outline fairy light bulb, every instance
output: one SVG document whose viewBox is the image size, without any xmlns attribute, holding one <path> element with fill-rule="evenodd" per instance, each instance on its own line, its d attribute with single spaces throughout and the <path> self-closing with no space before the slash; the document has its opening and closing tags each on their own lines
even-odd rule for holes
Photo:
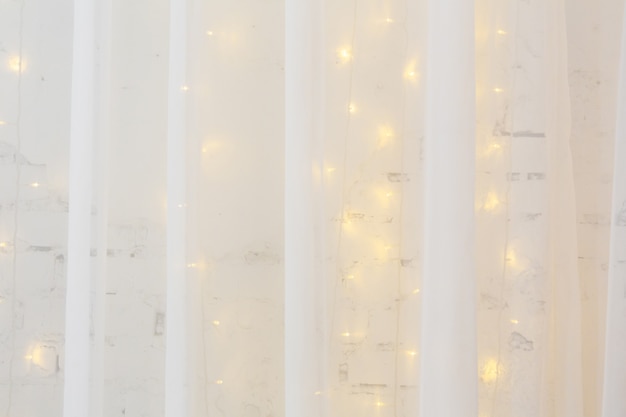
<svg viewBox="0 0 626 417">
<path fill-rule="evenodd" d="M 413 290 L 412 293 L 413 294 L 419 294 L 420 290 L 421 289 L 417 288 Z"/>
<path fill-rule="evenodd" d="M 504 30 L 500 29 L 495 32 L 499 35 L 505 35 L 508 33 Z"/>
<path fill-rule="evenodd" d="M 219 379 L 221 380 L 217 380 L 214 382 L 218 385 L 222 385 L 223 384 L 223 380 Z"/>
<path fill-rule="evenodd" d="M 21 57 L 19 56 L 13 56 L 9 58 L 8 62 L 8 66 L 10 70 L 14 72 L 19 73 L 23 72 L 25 69 L 25 63 Z"/>
<path fill-rule="evenodd" d="M 345 332 L 341 334 L 341 336 L 346 337 L 350 337 L 351 333 L 350 335 L 350 332 Z"/>
<path fill-rule="evenodd" d="M 186 92 L 190 89 L 189 88 L 187 85 L 183 85 L 182 87 L 181 85 L 181 91 Z"/>
<path fill-rule="evenodd" d="M 356 113 L 357 108 L 356 107 L 353 102 L 348 105 L 348 112 L 352 114 Z"/>
<path fill-rule="evenodd" d="M 500 205 L 501 204 L 499 199 L 496 193 L 492 192 L 489 192 L 486 197 L 483 205 L 483 209 L 486 211 L 495 211 Z"/>
<path fill-rule="evenodd" d="M 0 120 L 0 126 L 5 125 L 6 125 L 6 122 L 2 120 Z"/>
<path fill-rule="evenodd" d="M 218 326 L 220 325 L 220 321 L 218 320 L 214 320 L 212 323 L 213 325 Z"/>
<path fill-rule="evenodd" d="M 504 90 L 503 89 L 499 87 L 496 87 L 492 90 L 496 93 L 502 93 Z"/>
<path fill-rule="evenodd" d="M 489 358 L 485 363 L 481 371 L 480 377 L 483 382 L 487 383 L 495 381 L 498 377 L 501 372 L 501 367 L 498 360 L 494 358 Z"/>
<path fill-rule="evenodd" d="M 213 36 L 214 32 L 210 30 L 206 32 L 207 36 Z"/>
<path fill-rule="evenodd" d="M 407 350 L 406 353 L 408 356 L 413 357 L 417 355 L 417 351 L 413 350 Z"/>
<path fill-rule="evenodd" d="M 519 321 L 516 319 L 510 319 L 510 323 L 515 324 L 519 324 Z"/>
<path fill-rule="evenodd" d="M 385 19 L 386 24 L 387 23 L 393 23 L 394 21 L 392 18 L 388 17 Z"/>
<path fill-rule="evenodd" d="M 378 126 L 378 147 L 383 148 L 391 144 L 393 140 L 394 136 L 394 130 L 390 126 L 386 125 Z"/>
<path fill-rule="evenodd" d="M 338 51 L 338 56 L 340 60 L 344 62 L 348 62 L 352 57 L 352 55 L 349 49 L 347 48 L 343 48 Z"/>
<path fill-rule="evenodd" d="M 38 188 L 41 184 L 37 182 L 34 182 L 29 185 L 34 188 Z"/>
</svg>

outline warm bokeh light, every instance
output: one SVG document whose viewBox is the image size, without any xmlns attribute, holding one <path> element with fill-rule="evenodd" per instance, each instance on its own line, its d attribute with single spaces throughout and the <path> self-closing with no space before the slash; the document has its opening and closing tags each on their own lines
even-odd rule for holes
<svg viewBox="0 0 626 417">
<path fill-rule="evenodd" d="M 346 62 L 350 61 L 352 57 L 352 55 L 349 48 L 342 48 L 338 50 L 338 56 L 341 61 Z"/>
<path fill-rule="evenodd" d="M 485 198 L 483 205 L 483 209 L 486 211 L 494 211 L 498 209 L 500 207 L 501 203 L 496 193 L 494 192 L 489 192 Z"/>
<path fill-rule="evenodd" d="M 9 58 L 8 62 L 8 66 L 11 71 L 19 73 L 25 71 L 26 67 L 26 62 L 18 56 L 13 56 Z"/>
<path fill-rule="evenodd" d="M 486 383 L 495 381 L 501 373 L 501 367 L 498 360 L 494 358 L 489 358 L 485 363 L 482 368 L 480 377 L 482 381 Z"/>
</svg>

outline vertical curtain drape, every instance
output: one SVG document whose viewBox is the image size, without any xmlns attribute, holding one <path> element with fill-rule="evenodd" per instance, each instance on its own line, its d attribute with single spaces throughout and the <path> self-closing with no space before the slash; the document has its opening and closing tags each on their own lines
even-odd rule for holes
<svg viewBox="0 0 626 417">
<path fill-rule="evenodd" d="M 626 415 L 626 324 L 624 316 L 625 138 L 624 0 L 418 0 L 284 1 L 94 0 L 82 1 L 0 0 L 0 414 L 10 416 L 335 416 L 616 417 Z"/>
</svg>

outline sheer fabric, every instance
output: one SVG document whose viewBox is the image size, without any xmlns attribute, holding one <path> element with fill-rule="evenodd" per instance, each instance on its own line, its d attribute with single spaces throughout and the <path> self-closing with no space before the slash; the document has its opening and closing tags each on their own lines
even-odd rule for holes
<svg viewBox="0 0 626 417">
<path fill-rule="evenodd" d="M 626 235 L 626 49 L 623 0 L 415 0 L 287 1 L 91 0 L 80 1 L 0 0 L 0 284 L 0 413 L 9 416 L 255 416 L 614 417 L 626 416 Z"/>
</svg>

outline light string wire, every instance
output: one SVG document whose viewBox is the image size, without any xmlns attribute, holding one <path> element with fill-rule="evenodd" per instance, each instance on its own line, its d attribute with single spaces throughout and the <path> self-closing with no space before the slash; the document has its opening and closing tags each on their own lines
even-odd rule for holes
<svg viewBox="0 0 626 417">
<path fill-rule="evenodd" d="M 508 257 L 510 246 L 510 206 L 511 184 L 512 176 L 506 179 L 505 206 L 505 223 L 504 234 L 505 244 L 501 262 L 502 268 L 500 283 L 498 323 L 498 334 L 495 378 L 492 398 L 491 413 L 491 417 L 495 416 L 501 372 L 502 356 L 502 325 L 505 306 L 501 303 L 504 297 L 507 276 L 508 272 Z M 508 145 L 508 169 L 510 173 L 513 166 L 513 134 L 515 126 L 515 99 L 514 95 L 517 90 L 517 68 L 513 68 L 513 72 L 511 84 L 512 88 L 508 97 L 509 101 L 510 117 L 510 124 Z M 513 29 L 514 40 L 512 57 L 516 58 L 518 49 L 519 7 L 519 3 L 515 3 L 518 4 L 515 10 L 515 23 Z"/>
</svg>

